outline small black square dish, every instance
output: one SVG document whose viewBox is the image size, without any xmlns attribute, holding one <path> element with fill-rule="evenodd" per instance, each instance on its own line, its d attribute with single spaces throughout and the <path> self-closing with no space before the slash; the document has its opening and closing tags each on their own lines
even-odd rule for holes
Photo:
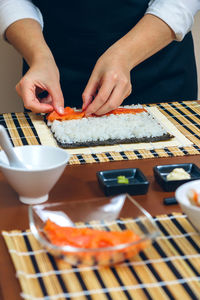
<svg viewBox="0 0 200 300">
<path fill-rule="evenodd" d="M 126 169 L 119 169 L 103 171 L 97 172 L 97 177 L 100 185 L 104 192 L 106 196 L 119 194 L 124 193 L 128 193 L 132 195 L 139 195 L 146 194 L 148 190 L 149 184 L 148 180 L 146 178 L 142 172 L 137 168 L 130 168 Z"/>
<path fill-rule="evenodd" d="M 195 164 L 191 163 L 187 163 L 185 164 L 176 164 L 164 165 L 156 166 L 153 168 L 154 174 L 156 180 L 163 189 L 165 191 L 170 192 L 174 191 L 181 185 L 189 181 L 200 179 L 200 170 Z M 172 172 L 175 168 L 180 168 L 187 172 L 190 176 L 190 178 L 186 179 L 168 180 L 167 178 L 168 174 Z"/>
</svg>

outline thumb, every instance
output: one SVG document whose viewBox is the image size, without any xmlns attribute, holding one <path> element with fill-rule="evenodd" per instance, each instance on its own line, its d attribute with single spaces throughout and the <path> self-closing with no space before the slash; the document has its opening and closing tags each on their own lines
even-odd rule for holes
<svg viewBox="0 0 200 300">
<path fill-rule="evenodd" d="M 53 87 L 52 89 L 50 86 L 49 93 L 51 96 L 52 100 L 52 104 L 55 110 L 58 114 L 64 114 L 64 99 L 60 84 L 60 82 L 58 85 Z"/>
</svg>

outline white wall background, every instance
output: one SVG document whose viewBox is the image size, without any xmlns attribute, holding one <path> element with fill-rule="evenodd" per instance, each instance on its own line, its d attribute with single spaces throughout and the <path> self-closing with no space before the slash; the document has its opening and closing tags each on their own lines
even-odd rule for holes
<svg viewBox="0 0 200 300">
<path fill-rule="evenodd" d="M 22 63 L 21 58 L 12 46 L 3 41 L 0 40 L 0 113 L 11 112 L 18 112 L 23 111 L 23 107 L 21 99 L 17 95 L 15 89 L 16 84 L 19 80 L 21 76 Z M 198 83 L 199 81 L 199 100 L 200 98 L 200 11 L 195 18 L 195 23 L 193 27 L 193 33 L 195 44 L 195 49 L 199 78 Z"/>
<path fill-rule="evenodd" d="M 15 86 L 16 84 L 19 80 L 21 76 L 22 62 L 21 58 L 12 46 L 1 40 L 0 41 L 0 113 L 9 112 L 16 112 L 23 111 L 23 107 L 22 102 L 18 97 L 15 90 Z"/>
</svg>

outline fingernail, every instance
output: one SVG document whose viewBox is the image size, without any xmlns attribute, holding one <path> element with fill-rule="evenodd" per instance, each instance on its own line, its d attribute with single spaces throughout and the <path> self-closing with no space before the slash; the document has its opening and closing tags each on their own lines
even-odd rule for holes
<svg viewBox="0 0 200 300">
<path fill-rule="evenodd" d="M 64 108 L 62 107 L 58 107 L 57 109 L 58 113 L 63 114 L 64 114 Z"/>
</svg>

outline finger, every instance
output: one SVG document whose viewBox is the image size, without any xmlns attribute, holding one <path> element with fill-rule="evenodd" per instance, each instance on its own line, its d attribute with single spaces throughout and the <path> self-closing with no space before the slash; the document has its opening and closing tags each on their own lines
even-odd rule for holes
<svg viewBox="0 0 200 300">
<path fill-rule="evenodd" d="M 36 87 L 33 83 L 33 82 L 26 79 L 27 80 L 21 80 L 19 84 L 17 84 L 16 88 L 17 92 L 22 99 L 24 103 L 25 108 L 37 113 L 47 113 L 52 111 L 53 109 L 52 105 L 40 103 L 36 96 L 35 90 L 36 92 Z"/>
<path fill-rule="evenodd" d="M 94 98 L 94 96 L 89 96 L 86 101 L 83 95 L 82 94 L 82 99 L 84 99 L 83 101 L 82 110 L 83 111 L 85 111 L 90 103 L 91 103 Z"/>
<path fill-rule="evenodd" d="M 100 88 L 96 96 L 91 104 L 87 107 L 86 112 L 85 111 L 86 116 L 93 114 L 93 113 L 96 114 L 96 113 L 108 100 L 111 95 L 112 92 L 115 86 L 115 84 L 113 81 L 109 80 L 104 80 L 101 87 Z"/>
<path fill-rule="evenodd" d="M 91 77 L 90 78 L 82 95 L 83 104 L 82 106 L 82 110 L 85 110 L 95 97 L 97 93 L 99 85 L 99 81 L 97 77 L 92 73 Z"/>
<path fill-rule="evenodd" d="M 119 106 L 120 106 L 123 101 L 127 96 L 128 95 L 127 90 L 125 93 L 123 85 L 119 84 L 114 88 L 110 97 L 106 103 L 98 109 L 95 113 L 97 115 L 102 115 L 107 113 L 114 109 L 115 109 Z"/>
<path fill-rule="evenodd" d="M 58 84 L 52 87 L 50 87 L 48 91 L 51 97 L 53 106 L 55 110 L 56 110 L 58 114 L 64 114 L 64 99 L 60 84 L 59 82 Z"/>
</svg>

